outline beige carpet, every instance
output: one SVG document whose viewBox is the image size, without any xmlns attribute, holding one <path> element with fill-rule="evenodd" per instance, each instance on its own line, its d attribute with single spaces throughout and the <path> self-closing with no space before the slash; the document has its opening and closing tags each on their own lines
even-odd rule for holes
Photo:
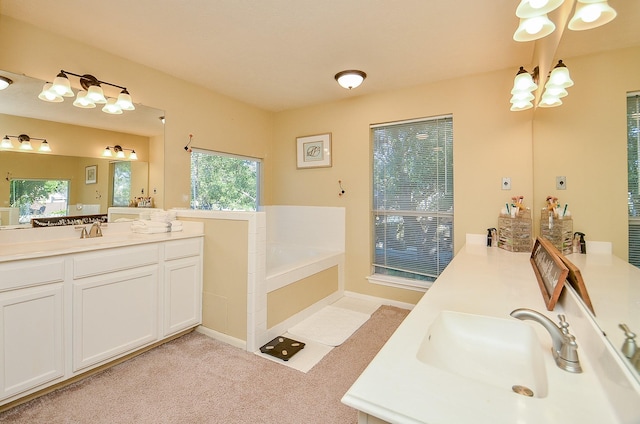
<svg viewBox="0 0 640 424">
<path fill-rule="evenodd" d="M 0 422 L 37 424 L 62 423 L 112 424 L 123 423 L 207 423 L 242 424 L 246 423 L 313 424 L 354 424 L 358 421 L 356 411 L 342 404 L 340 399 L 409 312 L 395 307 L 381 306 L 366 323 L 343 344 L 335 348 L 306 374 L 270 361 L 253 354 L 193 332 L 117 366 L 0 414 Z"/>
</svg>

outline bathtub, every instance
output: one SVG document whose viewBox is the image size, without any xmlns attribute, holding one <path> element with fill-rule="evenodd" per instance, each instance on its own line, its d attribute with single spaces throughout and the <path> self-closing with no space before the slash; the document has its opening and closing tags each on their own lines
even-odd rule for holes
<svg viewBox="0 0 640 424">
<path fill-rule="evenodd" d="M 283 287 L 334 266 L 342 266 L 344 259 L 344 252 L 339 251 L 327 250 L 313 247 L 281 244 L 276 244 L 268 243 L 266 249 L 266 288 L 268 293 Z"/>
</svg>

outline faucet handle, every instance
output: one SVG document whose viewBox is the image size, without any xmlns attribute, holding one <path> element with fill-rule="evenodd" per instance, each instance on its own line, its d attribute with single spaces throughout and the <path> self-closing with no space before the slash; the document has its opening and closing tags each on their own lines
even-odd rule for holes
<svg viewBox="0 0 640 424">
<path fill-rule="evenodd" d="M 631 359 L 633 358 L 637 351 L 637 346 L 635 340 L 636 334 L 630 331 L 629 327 L 625 323 L 620 323 L 619 326 L 625 333 L 625 340 L 621 348 L 622 353 L 628 358 Z"/>
<path fill-rule="evenodd" d="M 81 230 L 81 234 L 80 238 L 83 239 L 88 237 L 88 233 L 86 227 L 87 226 L 75 226 L 74 228 L 77 230 Z"/>
<path fill-rule="evenodd" d="M 559 326 L 561 330 L 564 335 L 570 335 L 570 333 L 568 329 L 569 325 L 564 314 L 560 314 L 558 315 L 559 321 Z"/>
</svg>

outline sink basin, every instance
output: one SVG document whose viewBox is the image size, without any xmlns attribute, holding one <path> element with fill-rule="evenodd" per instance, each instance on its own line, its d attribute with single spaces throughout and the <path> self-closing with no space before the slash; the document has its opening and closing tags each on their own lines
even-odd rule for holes
<svg viewBox="0 0 640 424">
<path fill-rule="evenodd" d="M 543 355 L 552 354 L 542 348 L 535 330 L 524 322 L 515 319 L 494 317 L 449 311 L 442 311 L 429 328 L 417 352 L 417 359 L 427 365 L 468 380 L 534 397 L 546 397 L 548 392 L 547 378 Z"/>
</svg>

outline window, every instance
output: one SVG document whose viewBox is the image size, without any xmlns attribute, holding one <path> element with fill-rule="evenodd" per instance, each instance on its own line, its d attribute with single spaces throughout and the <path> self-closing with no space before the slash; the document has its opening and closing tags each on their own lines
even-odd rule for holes
<svg viewBox="0 0 640 424">
<path fill-rule="evenodd" d="M 198 149 L 193 149 L 191 156 L 191 208 L 203 210 L 235 210 L 256 211 L 259 203 L 260 159 L 251 158 L 231 155 Z"/>
<path fill-rule="evenodd" d="M 422 288 L 429 287 L 428 282 L 433 282 L 451 260 L 453 255 L 453 142 L 452 117 L 446 116 L 427 119 L 372 126 L 373 160 L 373 206 L 372 210 L 373 244 L 373 275 L 369 280 L 383 284 Z"/>
<path fill-rule="evenodd" d="M 13 179 L 10 183 L 10 201 L 11 207 L 19 208 L 19 223 L 29 223 L 32 218 L 40 218 L 54 216 L 63 216 L 67 215 L 68 204 L 69 184 L 69 180 L 24 179 Z"/>
<path fill-rule="evenodd" d="M 132 175 L 131 162 L 125 161 L 111 162 L 113 175 L 112 178 L 113 183 L 112 200 L 111 204 L 114 206 L 129 206 L 130 199 L 132 198 L 131 191 Z"/>
<path fill-rule="evenodd" d="M 628 161 L 628 199 L 629 221 L 629 262 L 634 265 L 640 267 L 640 174 L 639 170 L 640 166 L 640 93 L 630 93 L 627 99 L 627 121 L 628 137 L 627 141 Z"/>
</svg>

